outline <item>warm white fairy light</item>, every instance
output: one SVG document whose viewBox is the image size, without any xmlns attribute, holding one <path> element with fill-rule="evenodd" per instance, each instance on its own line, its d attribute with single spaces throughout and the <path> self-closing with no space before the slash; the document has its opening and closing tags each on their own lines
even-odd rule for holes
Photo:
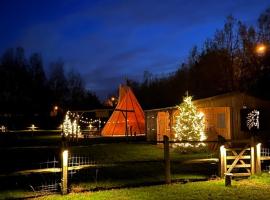
<svg viewBox="0 0 270 200">
<path fill-rule="evenodd" d="M 28 126 L 29 130 L 34 131 L 39 127 L 36 127 L 33 123 L 29 128 Z"/>
<path fill-rule="evenodd" d="M 66 137 L 67 136 L 72 134 L 72 124 L 71 120 L 69 116 L 69 111 L 68 111 L 65 116 L 65 118 L 62 126 L 63 128 L 63 133 Z"/>
<path fill-rule="evenodd" d="M 3 132 L 6 132 L 6 128 L 7 129 L 3 124 L 0 129 L 2 133 Z"/>
<path fill-rule="evenodd" d="M 176 117 L 176 123 L 174 127 L 173 127 L 175 131 L 175 140 L 198 141 L 204 141 L 206 138 L 204 131 L 205 129 L 204 118 L 204 114 L 200 112 L 198 112 L 196 107 L 192 102 L 192 98 L 191 96 L 188 96 L 184 97 L 183 102 L 178 106 L 177 107 L 179 111 L 179 115 L 177 116 Z M 187 147 L 196 147 L 203 146 L 206 144 L 202 143 L 193 144 L 187 143 L 183 143 L 179 144 L 176 144 L 176 146 Z"/>
<path fill-rule="evenodd" d="M 90 130 L 94 128 L 95 126 L 100 130 L 101 127 L 103 123 L 106 123 L 105 121 L 103 122 L 99 119 L 96 119 L 94 120 L 90 118 L 78 115 L 78 114 L 68 111 L 66 114 L 64 122 L 63 121 L 62 129 L 65 136 L 71 135 L 80 136 L 81 134 L 81 130 L 79 124 L 80 123 L 82 123 L 88 126 Z"/>
<path fill-rule="evenodd" d="M 77 132 L 77 123 L 75 119 L 72 124 L 72 131 L 75 135 Z"/>
</svg>

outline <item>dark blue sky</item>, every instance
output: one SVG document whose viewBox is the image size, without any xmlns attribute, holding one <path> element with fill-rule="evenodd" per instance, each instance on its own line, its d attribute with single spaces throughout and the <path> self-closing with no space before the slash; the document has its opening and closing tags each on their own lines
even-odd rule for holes
<svg viewBox="0 0 270 200">
<path fill-rule="evenodd" d="M 137 80 L 141 80 L 146 69 L 154 74 L 164 74 L 175 71 L 186 59 L 192 46 L 196 45 L 200 46 L 206 38 L 211 37 L 217 28 L 222 28 L 226 17 L 231 14 L 245 23 L 254 25 L 260 13 L 270 6 L 269 0 L 168 0 L 161 1 L 157 0 L 107 0 L 101 1 L 78 0 L 0 0 L 0 55 L 7 48 L 20 46 L 24 47 L 27 53 L 40 52 L 46 63 L 60 59 L 64 61 L 67 68 L 75 68 L 81 73 L 89 89 L 95 92 L 99 97 L 104 98 L 109 93 L 115 90 L 127 77 Z"/>
</svg>

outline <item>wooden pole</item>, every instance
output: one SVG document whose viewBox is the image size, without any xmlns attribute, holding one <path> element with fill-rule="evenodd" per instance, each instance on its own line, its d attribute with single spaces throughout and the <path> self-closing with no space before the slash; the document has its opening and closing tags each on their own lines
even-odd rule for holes
<svg viewBox="0 0 270 200">
<path fill-rule="evenodd" d="M 171 177 L 170 162 L 170 157 L 169 142 L 169 137 L 165 135 L 163 136 L 164 142 L 163 140 L 164 144 L 164 154 L 165 170 L 165 182 L 166 184 L 170 184 L 171 182 Z"/>
<path fill-rule="evenodd" d="M 252 135 L 251 140 L 250 154 L 251 158 L 250 162 L 251 166 L 251 174 L 252 176 L 255 172 L 255 150 L 254 152 L 255 147 L 254 136 L 253 137 Z"/>
<path fill-rule="evenodd" d="M 222 153 L 222 149 L 223 145 L 222 144 L 219 148 L 219 175 L 222 179 L 223 169 L 223 160 L 224 158 Z"/>
<path fill-rule="evenodd" d="M 256 166 L 255 170 L 256 168 L 256 174 L 261 174 L 261 143 L 258 143 L 256 146 L 256 157 L 255 155 L 256 159 L 256 162 L 255 160 Z"/>
<path fill-rule="evenodd" d="M 68 150 L 64 150 L 62 153 L 62 172 L 61 187 L 61 191 L 63 195 L 67 194 L 68 192 Z"/>
<path fill-rule="evenodd" d="M 231 186 L 232 179 L 233 175 L 232 173 L 225 173 L 225 186 Z"/>
<path fill-rule="evenodd" d="M 226 167 L 227 168 L 226 148 L 225 149 L 224 145 L 221 145 L 220 148 L 220 162 L 219 160 L 220 166 L 220 177 L 223 178 L 224 178 L 224 176 L 227 171 Z"/>
<path fill-rule="evenodd" d="M 224 169 L 223 174 L 227 173 L 227 151 L 225 147 L 224 148 L 224 153 L 223 151 L 224 159 Z"/>
</svg>

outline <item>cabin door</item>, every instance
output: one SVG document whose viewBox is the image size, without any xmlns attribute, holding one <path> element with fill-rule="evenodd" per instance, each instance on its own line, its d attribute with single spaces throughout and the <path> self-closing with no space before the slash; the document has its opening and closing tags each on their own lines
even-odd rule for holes
<svg viewBox="0 0 270 200">
<path fill-rule="evenodd" d="M 163 140 L 163 136 L 166 135 L 170 138 L 170 128 L 169 124 L 170 122 L 169 113 L 167 112 L 158 112 L 157 117 L 157 139 L 158 141 L 162 141 Z"/>
</svg>

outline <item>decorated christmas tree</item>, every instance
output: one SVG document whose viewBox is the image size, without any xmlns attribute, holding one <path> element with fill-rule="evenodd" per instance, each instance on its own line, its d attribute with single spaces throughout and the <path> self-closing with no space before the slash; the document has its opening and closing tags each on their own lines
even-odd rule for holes
<svg viewBox="0 0 270 200">
<path fill-rule="evenodd" d="M 69 116 L 69 111 L 68 111 L 65 116 L 65 118 L 63 124 L 63 130 L 64 136 L 68 136 L 72 134 L 72 124 L 71 120 Z"/>
<path fill-rule="evenodd" d="M 173 127 L 175 131 L 175 140 L 182 141 L 184 140 L 189 141 L 202 141 L 206 139 L 206 137 L 204 133 L 204 117 L 203 113 L 199 112 L 198 111 L 196 107 L 192 102 L 192 97 L 187 95 L 187 96 L 183 98 L 183 102 L 178 106 L 179 114 L 176 118 L 176 123 L 174 127 Z M 188 147 L 195 147 L 204 146 L 204 143 L 180 143 L 182 144 L 178 144 L 175 146 Z"/>
</svg>

